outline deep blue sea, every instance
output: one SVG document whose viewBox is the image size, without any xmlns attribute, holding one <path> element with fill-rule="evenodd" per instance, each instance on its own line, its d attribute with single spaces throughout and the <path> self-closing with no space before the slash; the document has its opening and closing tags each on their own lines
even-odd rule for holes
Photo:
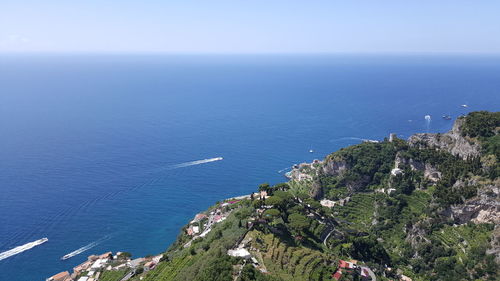
<svg viewBox="0 0 500 281">
<path fill-rule="evenodd" d="M 307 56 L 275 56 L 267 55 L 225 56 L 59 55 L 1 55 L 0 60 L 0 253 L 46 236 L 48 243 L 0 261 L 0 281 L 38 281 L 81 263 L 91 254 L 109 251 L 130 251 L 135 257 L 162 252 L 173 242 L 182 227 L 198 212 L 224 198 L 251 193 L 262 182 L 277 183 L 285 179 L 278 171 L 297 163 L 319 159 L 344 146 L 357 143 L 362 139 L 382 139 L 393 131 L 403 138 L 418 132 L 443 132 L 450 129 L 452 122 L 440 117 L 445 114 L 456 117 L 472 110 L 500 110 L 500 57 L 476 56 L 371 56 L 367 55 Z M 59 260 L 64 255 L 98 240 L 97 246 L 66 261 Z M 223 161 L 187 166 L 174 165 L 222 156 Z M 429 124 L 423 117 L 428 114 L 432 118 Z"/>
</svg>

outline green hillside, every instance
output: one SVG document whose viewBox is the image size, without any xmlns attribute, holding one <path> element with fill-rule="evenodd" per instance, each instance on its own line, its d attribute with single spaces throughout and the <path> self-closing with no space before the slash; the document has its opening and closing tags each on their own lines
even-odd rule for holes
<svg viewBox="0 0 500 281">
<path fill-rule="evenodd" d="M 458 120 L 460 133 L 418 135 L 408 142 L 400 139 L 385 140 L 379 143 L 367 142 L 345 148 L 331 154 L 324 161 L 296 171 L 309 174 L 308 180 L 294 180 L 273 186 L 263 184 L 258 189 L 268 194 L 255 194 L 250 197 L 218 203 L 205 212 L 207 218 L 185 227 L 154 269 L 137 274 L 130 280 L 305 280 L 369 280 L 374 276 L 379 280 L 398 280 L 406 277 L 415 280 L 499 280 L 500 243 L 497 205 L 499 200 L 497 192 L 500 181 L 498 172 L 500 113 L 476 112 Z M 185 233 L 194 226 L 201 226 L 207 235 Z M 320 199 L 328 199 L 333 207 L 321 206 Z M 354 269 L 345 269 L 344 261 L 353 261 Z M 211 219 L 225 218 L 211 225 Z M 362 277 L 368 272 L 373 275 Z"/>
</svg>

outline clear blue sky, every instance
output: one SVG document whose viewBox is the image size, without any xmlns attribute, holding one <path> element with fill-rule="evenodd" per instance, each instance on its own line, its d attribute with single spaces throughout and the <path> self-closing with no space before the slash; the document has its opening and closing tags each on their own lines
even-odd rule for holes
<svg viewBox="0 0 500 281">
<path fill-rule="evenodd" d="M 341 1 L 329 0 L 155 0 L 0 0 L 0 52 L 137 52 L 212 53 L 313 53 L 352 52 L 356 53 L 427 52 L 500 53 L 500 1 L 496 0 L 413 0 L 347 0 Z"/>
</svg>

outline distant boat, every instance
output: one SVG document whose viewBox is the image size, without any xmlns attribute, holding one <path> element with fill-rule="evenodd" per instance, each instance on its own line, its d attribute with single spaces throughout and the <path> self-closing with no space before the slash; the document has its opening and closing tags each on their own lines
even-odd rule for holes
<svg viewBox="0 0 500 281">
<path fill-rule="evenodd" d="M 70 254 L 68 254 L 64 256 L 60 259 L 62 260 L 66 260 L 72 257 Z"/>
<path fill-rule="evenodd" d="M 463 104 L 462 106 L 461 104 L 461 107 L 466 108 L 469 106 L 467 104 Z"/>
<path fill-rule="evenodd" d="M 309 153 L 313 153 L 314 152 L 311 148 L 309 151 Z"/>
<path fill-rule="evenodd" d="M 452 119 L 450 115 L 443 115 L 442 118 L 446 120 L 451 120 Z"/>
</svg>

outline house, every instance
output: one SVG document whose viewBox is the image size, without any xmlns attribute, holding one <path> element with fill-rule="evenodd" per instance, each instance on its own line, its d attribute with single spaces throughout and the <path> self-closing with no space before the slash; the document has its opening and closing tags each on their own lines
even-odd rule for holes
<svg viewBox="0 0 500 281">
<path fill-rule="evenodd" d="M 238 248 L 234 250 L 231 249 L 227 251 L 228 255 L 235 257 L 240 257 L 245 259 L 249 259 L 251 258 L 251 254 L 244 248 Z"/>
<path fill-rule="evenodd" d="M 92 263 L 90 262 L 92 261 L 87 261 L 73 268 L 73 272 L 77 274 L 78 274 L 88 269 Z"/>
<path fill-rule="evenodd" d="M 354 268 L 354 264 L 352 262 L 348 262 L 343 260 L 339 260 L 339 267 L 341 268 L 348 269 L 352 269 Z"/>
<path fill-rule="evenodd" d="M 144 264 L 144 268 L 146 271 L 149 270 L 154 269 L 154 268 L 156 265 L 156 263 L 152 261 L 150 261 Z"/>
<path fill-rule="evenodd" d="M 222 221 L 226 218 L 220 215 L 217 215 L 213 217 L 215 218 L 213 219 L 215 223 Z"/>
<path fill-rule="evenodd" d="M 190 226 L 186 231 L 188 235 L 193 236 L 195 234 L 199 233 L 199 226 Z"/>
<path fill-rule="evenodd" d="M 105 253 L 99 256 L 99 259 L 113 259 L 113 257 L 112 252 L 108 252 L 106 253 Z"/>
<path fill-rule="evenodd" d="M 160 261 L 163 256 L 163 254 L 159 254 L 161 255 L 158 255 L 152 258 L 152 261 L 156 264 L 160 262 Z"/>
<path fill-rule="evenodd" d="M 108 259 L 99 259 L 97 260 L 92 264 L 91 269 L 99 269 L 105 265 L 107 263 Z"/>
<path fill-rule="evenodd" d="M 46 279 L 46 281 L 73 281 L 73 280 L 70 276 L 69 272 L 67 271 L 63 271 L 65 272 L 61 272 L 53 276 Z"/>
<path fill-rule="evenodd" d="M 132 260 L 129 262 L 128 263 L 130 267 L 135 268 L 140 265 L 140 262 L 141 264 L 144 260 L 144 258 L 138 258 L 133 260 Z"/>
<path fill-rule="evenodd" d="M 89 278 L 86 276 L 85 277 L 81 277 L 76 281 L 88 281 Z"/>
<path fill-rule="evenodd" d="M 331 208 L 335 206 L 336 202 L 334 201 L 329 200 L 325 199 L 324 199 L 320 201 L 320 204 L 325 207 Z"/>
<path fill-rule="evenodd" d="M 207 215 L 206 215 L 202 213 L 198 213 L 200 214 L 196 214 L 194 218 L 190 223 L 193 223 L 198 222 L 205 218 L 207 218 Z"/>
<path fill-rule="evenodd" d="M 340 280 L 342 277 L 342 272 L 340 268 L 339 270 L 335 272 L 332 276 L 335 280 Z"/>
</svg>

